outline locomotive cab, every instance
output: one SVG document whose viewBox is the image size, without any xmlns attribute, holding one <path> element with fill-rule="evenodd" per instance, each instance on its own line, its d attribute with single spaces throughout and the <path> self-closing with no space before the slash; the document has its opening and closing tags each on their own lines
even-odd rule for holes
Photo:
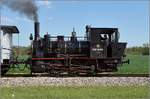
<svg viewBox="0 0 150 99">
<path fill-rule="evenodd" d="M 90 41 L 91 49 L 91 57 L 100 58 L 115 57 L 119 57 L 119 58 L 123 56 L 124 52 L 124 50 L 126 46 L 127 43 L 123 42 L 119 42 L 118 39 L 119 41 L 119 33 L 117 28 L 95 28 L 87 27 L 86 30 L 87 35 L 89 35 L 88 40 Z"/>
</svg>

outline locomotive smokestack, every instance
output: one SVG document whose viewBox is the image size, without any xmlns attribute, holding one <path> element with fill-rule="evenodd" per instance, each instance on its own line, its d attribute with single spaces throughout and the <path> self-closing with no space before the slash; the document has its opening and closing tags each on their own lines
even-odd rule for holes
<svg viewBox="0 0 150 99">
<path fill-rule="evenodd" d="M 35 34 L 34 35 L 34 39 L 35 41 L 39 39 L 40 35 L 39 36 L 40 26 L 39 28 L 40 23 L 36 21 L 34 23 L 34 30 Z"/>
</svg>

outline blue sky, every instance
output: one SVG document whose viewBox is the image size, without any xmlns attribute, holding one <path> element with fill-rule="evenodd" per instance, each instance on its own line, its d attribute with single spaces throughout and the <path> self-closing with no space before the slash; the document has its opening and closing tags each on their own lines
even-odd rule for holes
<svg viewBox="0 0 150 99">
<path fill-rule="evenodd" d="M 112 0 L 104 1 L 70 1 L 63 1 L 59 0 L 55 1 L 41 1 L 37 0 L 36 3 L 39 9 L 38 11 L 40 24 L 40 35 L 42 36 L 47 32 L 51 35 L 70 35 L 71 31 L 74 26 L 78 36 L 84 36 L 85 34 L 85 27 L 86 25 L 90 25 L 93 27 L 112 27 L 119 28 L 120 34 L 120 41 L 124 42 L 128 42 L 128 47 L 135 46 L 140 46 L 144 43 L 150 42 L 149 41 L 149 4 L 148 0 L 137 0 L 130 1 L 126 0 L 122 1 L 121 0 L 111 1 Z M 34 33 L 33 26 L 33 21 L 29 20 L 25 16 L 21 15 L 18 13 L 13 11 L 6 7 L 2 7 L 4 8 L 1 8 L 1 24 L 14 25 L 15 25 L 19 28 L 20 32 L 19 37 L 19 44 L 22 46 L 26 46 L 30 44 L 30 42 L 29 37 L 30 33 Z M 13 40 L 15 44 L 16 46 L 17 44 L 17 35 L 15 35 Z"/>
</svg>

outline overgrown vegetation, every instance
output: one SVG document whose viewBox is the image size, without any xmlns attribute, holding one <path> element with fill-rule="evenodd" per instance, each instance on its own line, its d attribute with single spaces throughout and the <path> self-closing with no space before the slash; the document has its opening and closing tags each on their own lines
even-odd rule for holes
<svg viewBox="0 0 150 99">
<path fill-rule="evenodd" d="M 148 99 L 149 93 L 149 87 L 147 86 L 64 86 L 33 86 L 27 87 L 28 86 L 24 87 L 3 87 L 1 88 L 0 97 L 2 99 Z"/>
</svg>

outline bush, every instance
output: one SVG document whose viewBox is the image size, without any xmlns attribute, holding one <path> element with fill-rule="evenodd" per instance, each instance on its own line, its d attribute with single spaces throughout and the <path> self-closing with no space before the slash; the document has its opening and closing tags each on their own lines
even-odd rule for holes
<svg viewBox="0 0 150 99">
<path fill-rule="evenodd" d="M 144 47 L 142 51 L 142 55 L 149 55 L 149 48 L 148 47 Z"/>
</svg>

